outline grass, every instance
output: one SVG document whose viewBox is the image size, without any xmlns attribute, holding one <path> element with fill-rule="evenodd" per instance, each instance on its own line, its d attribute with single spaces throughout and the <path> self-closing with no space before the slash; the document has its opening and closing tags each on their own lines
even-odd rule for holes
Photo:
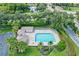
<svg viewBox="0 0 79 59">
<path fill-rule="evenodd" d="M 79 48 L 68 35 L 63 32 L 62 32 L 64 36 L 63 37 L 67 38 L 65 40 L 68 46 L 68 49 L 69 55 L 74 55 L 79 56 Z M 79 34 L 78 32 L 77 34 Z"/>
<path fill-rule="evenodd" d="M 79 47 L 78 47 L 75 45 L 76 56 L 79 56 Z"/>
<path fill-rule="evenodd" d="M 69 36 L 67 40 L 66 41 L 70 44 L 67 44 L 71 46 L 69 46 L 70 54 L 70 55 L 74 55 L 75 54 L 77 56 L 79 56 L 79 48 L 72 40 L 72 38 L 71 40 Z"/>
<path fill-rule="evenodd" d="M 0 30 L 0 34 L 3 34 L 7 32 L 11 32 L 13 30 L 10 28 L 1 28 Z"/>
<path fill-rule="evenodd" d="M 9 8 L 6 6 L 0 6 L 1 11 L 2 10 L 5 10 Z"/>
<path fill-rule="evenodd" d="M 75 44 L 72 40 L 68 35 L 66 32 L 62 32 L 64 39 L 65 43 L 66 41 L 68 51 L 68 55 L 71 56 L 75 56 L 76 55 L 75 46 L 74 47 Z"/>
<path fill-rule="evenodd" d="M 25 50 L 27 51 L 23 53 L 15 54 L 18 56 L 41 56 L 41 54 L 39 50 L 38 51 L 37 47 L 29 47 Z"/>
<path fill-rule="evenodd" d="M 26 52 L 26 55 L 31 56 L 40 56 L 41 54 L 39 50 L 38 51 L 37 47 L 29 47 Z"/>
<path fill-rule="evenodd" d="M 74 45 L 75 47 L 77 57 L 78 55 L 79 57 L 79 47 L 76 46 L 78 45 Z M 76 34 L 79 38 L 79 31 L 77 31 Z"/>
<path fill-rule="evenodd" d="M 79 11 L 79 7 L 68 7 L 70 8 L 65 10 L 74 11 Z"/>
<path fill-rule="evenodd" d="M 68 56 L 66 55 L 71 56 L 79 55 L 79 49 L 72 40 L 64 31 L 59 31 L 63 34 L 61 35 L 60 33 L 60 36 L 61 40 L 65 41 L 66 45 L 67 46 L 65 50 L 61 52 L 59 52 L 55 49 L 48 55 L 53 56 L 51 55 L 56 56 Z"/>
<path fill-rule="evenodd" d="M 60 52 L 55 49 L 48 55 L 51 56 L 66 56 L 67 54 L 67 49 L 65 49 L 65 50 Z"/>
<path fill-rule="evenodd" d="M 79 8 L 77 7 L 71 7 L 69 8 L 73 11 L 79 11 Z"/>
</svg>

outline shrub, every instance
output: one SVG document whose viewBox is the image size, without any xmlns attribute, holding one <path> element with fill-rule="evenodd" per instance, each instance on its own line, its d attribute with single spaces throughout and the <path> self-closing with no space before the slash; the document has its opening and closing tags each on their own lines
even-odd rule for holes
<svg viewBox="0 0 79 59">
<path fill-rule="evenodd" d="M 60 41 L 56 47 L 57 50 L 59 51 L 63 51 L 66 47 L 66 45 L 64 41 Z"/>
</svg>

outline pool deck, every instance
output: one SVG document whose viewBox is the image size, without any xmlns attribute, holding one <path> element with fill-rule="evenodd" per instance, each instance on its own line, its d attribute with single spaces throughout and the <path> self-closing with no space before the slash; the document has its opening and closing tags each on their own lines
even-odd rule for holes
<svg viewBox="0 0 79 59">
<path fill-rule="evenodd" d="M 35 42 L 35 34 L 38 33 L 50 33 L 54 35 L 56 41 L 52 43 L 54 44 L 52 45 L 55 45 L 60 41 L 57 31 L 56 32 L 53 28 L 52 30 L 47 28 L 36 28 L 35 27 L 34 32 L 28 33 L 22 33 L 26 35 L 25 38 L 23 36 L 23 40 L 20 41 L 22 41 L 26 42 L 28 38 L 28 43 L 27 41 L 28 45 L 29 46 L 38 46 L 39 42 Z M 43 46 L 48 46 L 48 42 L 43 42 Z M 18 35 L 17 38 L 19 41 L 20 39 L 20 37 Z M 26 37 L 27 35 L 28 37 L 29 38 Z M 27 39 L 26 40 L 26 38 L 27 38 Z"/>
</svg>

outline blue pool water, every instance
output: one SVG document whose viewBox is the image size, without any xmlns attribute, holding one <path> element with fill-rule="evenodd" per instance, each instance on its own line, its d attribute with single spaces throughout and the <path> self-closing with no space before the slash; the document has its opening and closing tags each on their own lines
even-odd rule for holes
<svg viewBox="0 0 79 59">
<path fill-rule="evenodd" d="M 35 42 L 46 42 L 55 41 L 55 38 L 53 34 L 49 33 L 37 33 L 35 36 Z"/>
</svg>

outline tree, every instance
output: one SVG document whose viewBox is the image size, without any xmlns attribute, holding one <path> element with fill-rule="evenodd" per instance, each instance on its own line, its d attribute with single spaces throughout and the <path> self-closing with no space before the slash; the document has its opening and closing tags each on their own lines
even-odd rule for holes
<svg viewBox="0 0 79 59">
<path fill-rule="evenodd" d="M 20 27 L 20 21 L 18 20 L 16 20 L 12 22 L 12 29 L 14 33 L 18 33 L 17 32 Z"/>
<path fill-rule="evenodd" d="M 16 55 L 16 51 L 17 53 L 16 49 L 16 45 L 17 43 L 16 38 L 10 37 L 12 38 L 9 38 L 5 41 L 8 43 L 9 47 L 9 54 L 12 55 Z"/>
<path fill-rule="evenodd" d="M 27 47 L 27 44 L 21 41 L 19 42 L 17 42 L 17 52 L 20 53 L 26 52 L 25 51 Z"/>
<path fill-rule="evenodd" d="M 29 11 L 29 7 L 28 9 L 29 5 L 27 4 L 18 4 L 14 3 L 16 4 L 9 4 L 5 5 L 8 6 L 9 11 L 13 11 L 13 13 L 17 12 L 17 11 L 21 13 Z"/>
<path fill-rule="evenodd" d="M 44 11 L 46 9 L 47 5 L 45 4 L 37 4 L 37 10 L 40 11 Z"/>
<path fill-rule="evenodd" d="M 55 29 L 60 32 L 61 29 L 63 32 L 63 27 L 67 27 L 65 26 L 74 24 L 74 17 L 66 13 L 62 12 L 57 12 L 55 11 L 53 15 L 52 24 L 51 23 L 50 27 Z"/>
<path fill-rule="evenodd" d="M 53 21 L 51 25 L 51 27 L 59 31 L 60 30 L 62 30 L 62 25 L 64 24 L 63 21 L 64 21 L 63 17 L 63 13 L 57 12 L 55 12 L 53 16 L 53 20 L 52 18 Z"/>
<path fill-rule="evenodd" d="M 79 19 L 79 12 L 76 12 L 76 17 L 78 21 Z"/>
<path fill-rule="evenodd" d="M 56 47 L 58 51 L 63 51 L 66 47 L 66 45 L 64 41 L 60 41 Z"/>
<path fill-rule="evenodd" d="M 19 42 L 15 39 L 17 38 L 10 38 L 5 41 L 9 44 L 9 53 L 12 55 L 16 55 L 20 53 L 24 53 L 26 51 L 27 47 L 27 43 L 22 42 L 22 41 Z"/>
</svg>

